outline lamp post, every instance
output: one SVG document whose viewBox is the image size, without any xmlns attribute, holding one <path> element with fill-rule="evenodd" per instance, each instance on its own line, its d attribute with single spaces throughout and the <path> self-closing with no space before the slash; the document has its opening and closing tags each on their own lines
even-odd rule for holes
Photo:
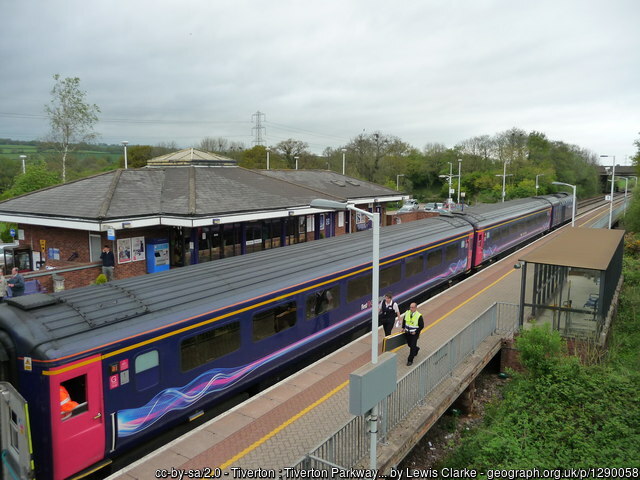
<svg viewBox="0 0 640 480">
<path fill-rule="evenodd" d="M 544 176 L 546 174 L 537 174 L 536 177 L 535 189 L 536 195 L 538 194 L 539 184 L 538 180 L 540 176 Z"/>
<path fill-rule="evenodd" d="M 25 161 L 27 157 L 26 155 L 20 155 L 20 158 L 22 162 L 22 173 L 25 174 L 26 172 L 26 166 Z"/>
<path fill-rule="evenodd" d="M 400 177 L 404 177 L 406 175 L 404 174 L 398 174 L 397 177 L 397 183 L 396 190 L 399 191 L 399 179 Z"/>
<path fill-rule="evenodd" d="M 268 145 L 266 148 L 266 169 L 269 170 L 270 168 L 270 148 Z"/>
<path fill-rule="evenodd" d="M 373 225 L 372 236 L 372 294 L 371 306 L 372 310 L 371 326 L 372 330 L 371 363 L 375 365 L 378 361 L 378 307 L 379 285 L 379 273 L 380 227 L 379 222 L 380 214 L 377 212 L 370 212 L 357 208 L 350 204 L 322 199 L 314 199 L 310 204 L 311 207 L 323 209 L 338 210 L 343 210 L 348 209 L 362 214 L 372 220 Z M 370 424 L 370 431 L 371 435 L 370 444 L 370 468 L 375 469 L 377 462 L 377 430 L 378 406 L 376 405 L 371 409 Z"/>
<path fill-rule="evenodd" d="M 458 183 L 457 202 L 458 206 L 460 205 L 460 201 L 461 183 L 461 169 L 462 159 L 458 159 L 459 168 L 458 171 Z"/>
<path fill-rule="evenodd" d="M 299 156 L 294 156 L 295 162 L 295 169 L 298 170 L 298 164 Z"/>
<path fill-rule="evenodd" d="M 559 185 L 568 186 L 572 188 L 573 190 L 573 195 L 572 216 L 572 227 L 576 226 L 575 225 L 576 203 L 576 190 L 577 186 L 571 184 L 560 182 L 553 181 L 551 185 Z"/>
<path fill-rule="evenodd" d="M 346 148 L 342 148 L 342 174 L 345 175 L 346 160 L 345 155 L 346 157 Z"/>
<path fill-rule="evenodd" d="M 504 167 L 503 174 L 495 174 L 495 176 L 499 177 L 503 177 L 502 186 L 502 202 L 505 202 L 506 190 L 506 176 L 511 176 L 514 174 L 506 174 L 506 166 L 507 162 L 505 160 L 504 165 Z"/>
<path fill-rule="evenodd" d="M 611 183 L 610 204 L 609 215 L 609 223 L 608 228 L 611 229 L 612 222 L 613 202 L 614 189 L 615 167 L 616 167 L 615 160 L 615 155 L 612 156 L 613 160 L 612 174 Z M 609 157 L 609 155 L 600 155 L 601 158 L 605 158 Z"/>
<path fill-rule="evenodd" d="M 127 141 L 122 141 L 121 144 L 123 145 L 124 149 L 124 168 L 126 169 L 128 168 L 127 153 L 127 146 L 129 142 Z"/>
<path fill-rule="evenodd" d="M 627 196 L 628 189 L 628 185 L 629 177 L 617 177 L 625 180 L 625 184 L 624 203 L 623 216 L 626 216 Z"/>
</svg>

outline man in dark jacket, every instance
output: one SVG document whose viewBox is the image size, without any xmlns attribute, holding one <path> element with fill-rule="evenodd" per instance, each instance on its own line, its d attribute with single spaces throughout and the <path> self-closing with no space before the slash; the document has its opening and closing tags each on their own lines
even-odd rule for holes
<svg viewBox="0 0 640 480">
<path fill-rule="evenodd" d="M 12 272 L 13 277 L 11 279 L 7 284 L 11 288 L 13 298 L 14 297 L 22 296 L 24 294 L 25 286 L 24 278 L 19 272 L 17 267 L 13 267 Z"/>
<path fill-rule="evenodd" d="M 109 245 L 105 245 L 103 249 L 100 257 L 102 261 L 102 272 L 106 277 L 108 281 L 112 281 L 114 276 L 115 259 Z"/>
</svg>

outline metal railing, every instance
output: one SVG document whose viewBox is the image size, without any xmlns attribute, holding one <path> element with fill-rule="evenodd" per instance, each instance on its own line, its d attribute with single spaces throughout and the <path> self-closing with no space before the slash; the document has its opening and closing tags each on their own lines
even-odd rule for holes
<svg viewBox="0 0 640 480">
<path fill-rule="evenodd" d="M 518 330 L 518 304 L 495 303 L 437 350 L 398 380 L 396 391 L 379 404 L 380 419 L 378 426 L 378 441 L 384 441 L 391 430 L 407 417 L 415 407 L 422 403 L 430 392 L 441 382 L 452 375 L 454 369 L 473 353 L 486 338 L 492 335 L 510 336 Z M 296 469 L 307 470 L 311 468 L 325 470 L 336 468 L 351 469 L 369 454 L 369 441 L 368 422 L 364 415 L 353 418 L 292 467 Z"/>
</svg>

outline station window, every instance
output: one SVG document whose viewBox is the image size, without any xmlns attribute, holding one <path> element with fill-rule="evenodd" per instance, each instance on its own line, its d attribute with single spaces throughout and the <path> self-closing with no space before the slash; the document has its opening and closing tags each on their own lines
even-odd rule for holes
<svg viewBox="0 0 640 480">
<path fill-rule="evenodd" d="M 368 274 L 357 277 L 349 281 L 347 285 L 347 302 L 351 302 L 358 299 L 371 294 L 372 280 L 372 276 L 370 272 Z"/>
<path fill-rule="evenodd" d="M 380 273 L 379 288 L 383 289 L 389 287 L 389 286 L 398 282 L 401 280 L 401 266 L 400 262 L 395 264 L 381 269 Z"/>
<path fill-rule="evenodd" d="M 212 361 L 236 350 L 240 348 L 240 326 L 239 322 L 235 322 L 203 332 L 185 339 L 181 343 L 181 368 L 183 372 L 187 371 Z"/>
<path fill-rule="evenodd" d="M 258 341 L 271 336 L 279 332 L 287 329 L 295 325 L 297 316 L 297 309 L 296 302 L 287 302 L 265 311 L 258 313 L 253 316 L 253 340 Z"/>
<path fill-rule="evenodd" d="M 307 296 L 305 312 L 306 312 L 306 319 L 311 319 L 321 314 L 332 310 L 336 308 L 340 305 L 340 289 L 338 285 L 332 287 L 319 290 Z"/>
<path fill-rule="evenodd" d="M 405 261 L 405 277 L 411 277 L 420 273 L 423 271 L 424 255 L 413 255 L 415 256 L 408 257 Z"/>
</svg>

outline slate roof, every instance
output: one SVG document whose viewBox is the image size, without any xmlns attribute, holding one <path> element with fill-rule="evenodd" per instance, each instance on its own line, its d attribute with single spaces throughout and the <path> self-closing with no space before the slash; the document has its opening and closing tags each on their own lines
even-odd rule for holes
<svg viewBox="0 0 640 480">
<path fill-rule="evenodd" d="M 269 175 L 262 171 L 245 169 L 240 167 L 208 168 L 191 166 L 182 167 L 152 168 L 117 170 L 29 193 L 0 203 L 0 215 L 22 215 L 106 221 L 110 219 L 135 218 L 159 215 L 197 217 L 214 216 L 302 207 L 308 207 L 313 198 L 326 198 L 340 201 L 373 196 L 398 196 L 396 191 L 328 172 L 310 172 L 310 176 L 299 175 L 292 180 L 303 179 L 296 182 L 285 181 L 287 174 Z M 321 175 L 338 176 L 346 187 L 332 186 L 331 180 L 322 182 Z"/>
<path fill-rule="evenodd" d="M 349 199 L 373 197 L 393 195 L 400 195 L 400 193 L 388 188 L 369 182 L 349 177 L 327 170 L 260 170 L 261 173 L 274 178 L 278 178 L 285 181 L 317 190 L 335 196 Z"/>
</svg>

